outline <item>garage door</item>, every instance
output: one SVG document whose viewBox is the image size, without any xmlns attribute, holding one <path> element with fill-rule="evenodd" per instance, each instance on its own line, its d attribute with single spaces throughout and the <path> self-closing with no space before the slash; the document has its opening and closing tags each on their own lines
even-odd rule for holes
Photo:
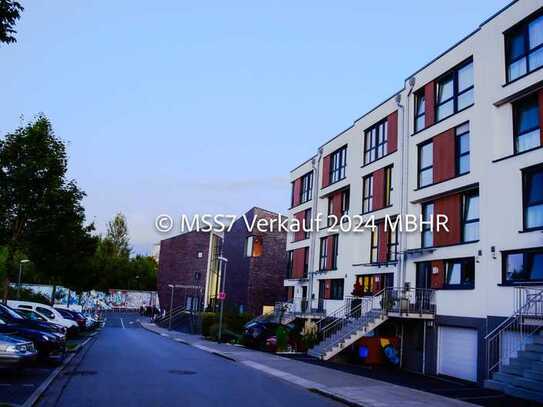
<svg viewBox="0 0 543 407">
<path fill-rule="evenodd" d="M 441 326 L 438 332 L 438 373 L 449 376 L 471 381 L 477 381 L 477 330 L 471 329 L 452 327 L 445 327 Z"/>
</svg>

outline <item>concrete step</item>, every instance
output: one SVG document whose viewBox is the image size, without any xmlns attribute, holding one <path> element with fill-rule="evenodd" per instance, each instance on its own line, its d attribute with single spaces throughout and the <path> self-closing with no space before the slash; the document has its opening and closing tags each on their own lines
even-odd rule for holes
<svg viewBox="0 0 543 407">
<path fill-rule="evenodd" d="M 505 393 L 514 397 L 529 400 L 535 401 L 543 404 L 543 392 L 539 391 L 534 391 L 519 387 L 508 385 L 505 389 Z"/>
<path fill-rule="evenodd" d="M 525 350 L 528 351 L 532 352 L 541 353 L 543 354 L 543 344 L 535 343 L 531 343 L 526 345 Z"/>
<path fill-rule="evenodd" d="M 542 381 L 543 383 L 543 371 L 538 371 L 531 369 L 523 371 L 523 376 L 525 377 L 534 380 Z"/>
<path fill-rule="evenodd" d="M 498 371 L 493 374 L 492 379 L 503 383 L 509 384 L 513 384 L 516 379 L 523 378 L 523 376 L 518 375 L 514 375 L 502 372 L 503 371 Z"/>
<path fill-rule="evenodd" d="M 543 372 L 543 362 L 540 362 L 534 361 L 530 366 L 531 369 L 536 371 Z"/>
<path fill-rule="evenodd" d="M 517 387 L 520 387 L 525 388 L 532 391 L 539 391 L 543 394 L 543 382 L 523 377 L 518 377 L 513 380 L 511 384 L 512 384 Z"/>
<path fill-rule="evenodd" d="M 484 386 L 485 388 L 499 391 L 503 392 L 504 391 L 506 386 L 508 386 L 504 383 L 496 380 L 490 379 L 488 379 L 484 381 Z"/>
<path fill-rule="evenodd" d="M 518 354 L 518 358 L 521 359 L 527 359 L 535 361 L 542 361 L 543 359 L 543 354 L 537 352 L 523 351 L 519 351 Z"/>
<path fill-rule="evenodd" d="M 525 367 L 524 367 L 509 365 L 505 366 L 503 366 L 500 371 L 504 373 L 510 374 L 513 375 L 522 376 L 524 372 L 529 368 Z"/>
<path fill-rule="evenodd" d="M 533 343 L 539 344 L 543 344 L 543 335 L 534 335 L 533 338 Z"/>
<path fill-rule="evenodd" d="M 534 362 L 534 361 L 530 359 L 526 359 L 512 358 L 509 362 L 511 366 L 525 368 L 531 368 Z"/>
</svg>

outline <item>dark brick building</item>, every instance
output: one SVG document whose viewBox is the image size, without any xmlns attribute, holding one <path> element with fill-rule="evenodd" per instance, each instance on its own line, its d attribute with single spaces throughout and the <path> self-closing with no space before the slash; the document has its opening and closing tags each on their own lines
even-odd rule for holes
<svg viewBox="0 0 543 407">
<path fill-rule="evenodd" d="M 255 216 L 259 219 L 271 219 L 280 217 L 277 213 L 254 207 L 245 214 L 245 219 L 242 217 L 238 218 L 229 232 L 225 233 L 223 250 L 228 262 L 226 276 L 226 286 L 227 304 L 236 308 L 260 316 L 265 305 L 272 306 L 277 301 L 283 300 L 284 292 L 283 282 L 287 267 L 286 244 L 286 233 L 275 230 L 271 232 L 262 233 L 255 230 L 249 231 L 246 222 L 250 225 Z"/>
<path fill-rule="evenodd" d="M 203 309 L 213 302 L 216 297 L 219 278 L 218 262 L 217 257 L 219 256 L 222 245 L 222 238 L 214 233 L 192 231 L 168 239 L 162 240 L 160 244 L 159 269 L 157 280 L 159 300 L 162 307 L 169 310 L 172 290 L 168 285 L 180 285 L 185 286 L 174 288 L 174 308 L 181 305 L 185 305 L 190 308 Z"/>
</svg>

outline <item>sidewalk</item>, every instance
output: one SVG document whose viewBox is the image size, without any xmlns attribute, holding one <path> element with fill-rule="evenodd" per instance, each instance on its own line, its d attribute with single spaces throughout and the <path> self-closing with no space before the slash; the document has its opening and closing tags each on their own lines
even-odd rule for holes
<svg viewBox="0 0 543 407">
<path fill-rule="evenodd" d="M 307 389 L 350 404 L 367 407 L 378 407 L 402 405 L 407 406 L 474 406 L 469 403 L 369 378 L 358 376 L 321 366 L 309 364 L 276 355 L 227 344 L 220 344 L 203 339 L 199 336 L 191 335 L 165 329 L 148 322 L 140 321 L 143 328 L 163 336 L 237 362 Z"/>
</svg>

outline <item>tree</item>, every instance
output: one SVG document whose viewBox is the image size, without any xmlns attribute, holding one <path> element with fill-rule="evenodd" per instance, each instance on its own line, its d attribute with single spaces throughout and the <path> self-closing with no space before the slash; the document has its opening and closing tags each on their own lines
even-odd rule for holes
<svg viewBox="0 0 543 407">
<path fill-rule="evenodd" d="M 0 0 L 0 42 L 7 43 L 13 43 L 17 41 L 13 34 L 17 33 L 14 28 L 16 21 L 20 18 L 20 14 L 24 9 L 18 1 L 8 0 Z"/>
<path fill-rule="evenodd" d="M 44 116 L 38 116 L 36 120 L 18 129 L 0 141 L 0 245 L 7 247 L 7 275 L 4 279 L 4 289 L 6 294 L 8 284 L 16 265 L 14 256 L 17 251 L 24 252 L 33 263 L 43 282 L 48 282 L 54 285 L 67 281 L 76 282 L 74 275 L 83 272 L 87 259 L 96 252 L 96 238 L 92 236 L 93 224 L 85 225 L 85 214 L 81 202 L 85 194 L 78 187 L 75 181 L 66 179 L 67 165 L 67 156 L 64 143 L 55 135 L 48 119 Z"/>
<path fill-rule="evenodd" d="M 129 237 L 126 217 L 121 213 L 117 213 L 112 221 L 108 222 L 106 239 L 108 239 L 113 245 L 115 251 L 115 255 L 122 257 L 126 256 L 127 258 L 130 254 Z"/>
</svg>

